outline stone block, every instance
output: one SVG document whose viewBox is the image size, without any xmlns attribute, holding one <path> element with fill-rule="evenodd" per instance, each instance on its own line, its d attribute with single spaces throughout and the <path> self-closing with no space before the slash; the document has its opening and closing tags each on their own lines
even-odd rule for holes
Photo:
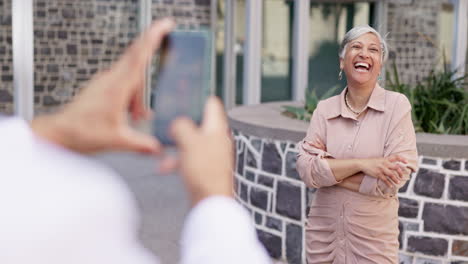
<svg viewBox="0 0 468 264">
<path fill-rule="evenodd" d="M 281 237 L 271 234 L 262 230 L 257 230 L 257 235 L 259 240 L 264 246 L 271 257 L 277 259 L 281 257 L 282 251 L 282 241 Z"/>
<path fill-rule="evenodd" d="M 419 223 L 410 222 L 404 221 L 400 221 L 405 231 L 419 231 L 419 225 L 420 227 Z"/>
<path fill-rule="evenodd" d="M 447 160 L 449 161 L 445 161 L 442 163 L 442 167 L 448 170 L 456 170 L 456 171 L 460 170 L 461 166 L 461 162 L 456 160 Z"/>
<path fill-rule="evenodd" d="M 58 106 L 60 103 L 61 102 L 56 100 L 51 96 L 47 95 L 43 97 L 43 102 L 44 106 Z"/>
<path fill-rule="evenodd" d="M 437 165 L 437 160 L 433 159 L 425 158 L 422 159 L 422 164 L 433 165 Z"/>
<path fill-rule="evenodd" d="M 51 53 L 51 49 L 48 47 L 44 47 L 40 49 L 40 55 L 50 55 Z"/>
<path fill-rule="evenodd" d="M 297 220 L 301 220 L 301 188 L 288 182 L 284 181 L 277 181 L 276 204 L 276 212 L 281 215 Z"/>
<path fill-rule="evenodd" d="M 410 181 L 409 179 L 400 189 L 399 187 L 398 193 L 405 193 L 407 191 Z M 414 172 L 411 176 L 411 177 L 414 176 Z"/>
<path fill-rule="evenodd" d="M 211 0 L 195 0 L 195 4 L 198 6 L 209 6 L 211 2 Z"/>
<path fill-rule="evenodd" d="M 298 152 L 287 152 L 286 157 L 286 165 L 285 163 L 286 169 L 286 176 L 295 179 L 300 180 L 300 177 L 296 169 L 297 153 Z"/>
<path fill-rule="evenodd" d="M 286 258 L 289 264 L 301 264 L 302 260 L 302 255 L 301 257 L 302 249 L 302 232 L 303 228 L 301 226 L 294 224 L 288 224 L 286 227 Z"/>
<path fill-rule="evenodd" d="M 268 187 L 273 187 L 274 183 L 274 181 L 273 177 L 268 176 L 264 175 L 258 175 L 258 183 Z"/>
<path fill-rule="evenodd" d="M 417 236 L 409 236 L 407 243 L 407 251 L 414 253 L 421 253 L 426 255 L 435 256 L 446 256 L 448 249 L 448 242 L 446 239 L 440 238 Z"/>
<path fill-rule="evenodd" d="M 416 200 L 404 198 L 399 198 L 399 202 L 400 204 L 398 212 L 398 215 L 403 217 L 410 218 L 415 218 L 418 216 L 419 206 L 419 202 Z"/>
<path fill-rule="evenodd" d="M 248 149 L 247 148 L 247 152 L 246 163 L 247 165 L 253 168 L 257 168 L 257 160 L 254 154 Z"/>
<path fill-rule="evenodd" d="M 66 47 L 67 56 L 68 55 L 76 55 L 78 53 L 78 49 L 76 45 L 72 44 L 68 44 Z"/>
<path fill-rule="evenodd" d="M 47 72 L 50 73 L 58 73 L 59 71 L 59 66 L 56 64 L 48 64 L 47 67 Z"/>
<path fill-rule="evenodd" d="M 415 181 L 414 187 L 414 191 L 416 194 L 433 198 L 441 198 L 444 190 L 445 175 L 428 169 L 421 168 L 418 172 Z"/>
<path fill-rule="evenodd" d="M 399 249 L 402 249 L 403 244 L 403 240 L 402 240 L 403 238 L 404 228 L 401 222 L 402 221 L 399 221 L 398 226 L 399 232 L 398 239 L 399 245 Z"/>
<path fill-rule="evenodd" d="M 245 170 L 245 178 L 250 181 L 253 182 L 255 182 L 255 177 L 256 179 L 255 175 L 256 176 L 254 172 L 247 170 Z"/>
<path fill-rule="evenodd" d="M 263 148 L 262 161 L 262 170 L 279 175 L 283 174 L 282 173 L 282 160 L 280 155 L 277 150 L 276 145 L 273 143 L 265 143 Z"/>
<path fill-rule="evenodd" d="M 282 153 L 284 153 L 287 146 L 287 143 L 282 142 L 281 144 L 280 142 L 280 146 Z"/>
<path fill-rule="evenodd" d="M 408 255 L 400 253 L 399 256 L 399 264 L 413 264 L 413 256 Z"/>
<path fill-rule="evenodd" d="M 252 139 L 251 142 L 252 146 L 257 150 L 257 152 L 261 153 L 262 141 L 263 140 L 257 139 Z"/>
<path fill-rule="evenodd" d="M 455 256 L 468 257 L 468 241 L 460 240 L 454 240 L 452 246 L 452 255 Z"/>
<path fill-rule="evenodd" d="M 1 79 L 3 83 L 4 82 L 12 82 L 13 80 L 13 75 L 9 74 L 5 74 L 7 75 L 2 75 Z"/>
<path fill-rule="evenodd" d="M 245 151 L 241 151 L 237 156 L 237 173 L 243 176 L 244 174 L 244 163 L 245 155 Z"/>
<path fill-rule="evenodd" d="M 423 210 L 424 231 L 429 232 L 433 232 L 445 234 L 458 235 L 468 235 L 468 226 L 466 223 L 466 219 L 468 219 L 468 207 L 438 204 L 434 203 L 426 203 Z"/>
<path fill-rule="evenodd" d="M 55 37 L 55 32 L 53 31 L 47 31 L 47 38 L 52 39 L 56 38 Z"/>
<path fill-rule="evenodd" d="M 240 195 L 239 186 L 239 181 L 235 176 L 233 179 L 233 188 L 234 192 L 236 195 Z"/>
<path fill-rule="evenodd" d="M 449 198 L 453 200 L 455 200 L 468 201 L 468 177 L 466 176 L 454 176 L 450 179 L 449 186 Z"/>
<path fill-rule="evenodd" d="M 256 224 L 261 225 L 262 225 L 263 221 L 263 215 L 257 212 L 255 212 L 254 216 L 255 222 Z"/>
<path fill-rule="evenodd" d="M 58 34 L 57 35 L 59 39 L 66 39 L 68 34 L 67 31 L 58 31 Z"/>
<path fill-rule="evenodd" d="M 34 91 L 37 92 L 41 92 L 45 91 L 45 89 L 44 85 L 35 85 L 34 87 Z"/>
<path fill-rule="evenodd" d="M 268 216 L 266 218 L 266 226 L 269 228 L 274 229 L 281 232 L 282 230 L 282 221 L 280 219 Z"/>
<path fill-rule="evenodd" d="M 417 257 L 414 263 L 417 264 L 444 264 L 441 260 L 435 259 L 426 258 L 422 257 Z"/>
<path fill-rule="evenodd" d="M 75 17 L 75 10 L 71 8 L 65 8 L 62 10 L 62 14 L 63 18 L 68 19 L 74 19 Z"/>
<path fill-rule="evenodd" d="M 248 186 L 245 184 L 241 182 L 240 183 L 240 197 L 244 202 L 248 202 Z"/>
<path fill-rule="evenodd" d="M 38 18 L 42 18 L 46 17 L 46 12 L 43 10 L 39 10 L 35 12 L 35 16 Z"/>
<path fill-rule="evenodd" d="M 252 187 L 250 190 L 250 202 L 253 206 L 257 207 L 266 211 L 268 207 L 268 192 L 264 190 L 258 188 Z"/>
<path fill-rule="evenodd" d="M 0 103 L 4 103 L 11 102 L 13 101 L 13 97 L 9 91 L 5 90 L 0 90 Z"/>
</svg>

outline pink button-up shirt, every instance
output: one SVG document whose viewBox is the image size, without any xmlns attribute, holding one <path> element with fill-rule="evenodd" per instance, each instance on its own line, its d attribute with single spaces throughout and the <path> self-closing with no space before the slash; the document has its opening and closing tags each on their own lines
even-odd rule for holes
<svg viewBox="0 0 468 264">
<path fill-rule="evenodd" d="M 319 188 L 311 205 L 308 224 L 306 229 L 307 251 L 309 263 L 327 262 L 340 263 L 396 263 L 398 247 L 398 201 L 396 195 L 399 188 L 403 186 L 410 177 L 410 173 L 406 173 L 402 182 L 389 187 L 381 180 L 368 175 L 364 175 L 358 193 L 339 187 L 326 158 L 345 159 L 386 157 L 395 154 L 401 155 L 408 160 L 408 167 L 413 171 L 417 171 L 417 155 L 415 133 L 411 118 L 411 105 L 404 95 L 383 89 L 377 84 L 372 93 L 367 106 L 367 112 L 362 118 L 356 119 L 355 115 L 346 107 L 344 99 L 346 88 L 341 94 L 320 102 L 314 112 L 305 139 L 298 144 L 299 152 L 296 167 L 302 179 L 308 187 Z M 326 152 L 311 146 L 307 142 L 313 143 L 318 138 L 326 147 Z"/>
</svg>

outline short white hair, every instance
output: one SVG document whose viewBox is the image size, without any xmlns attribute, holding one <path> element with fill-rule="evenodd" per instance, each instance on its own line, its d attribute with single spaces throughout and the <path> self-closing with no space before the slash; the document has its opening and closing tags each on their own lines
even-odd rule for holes
<svg viewBox="0 0 468 264">
<path fill-rule="evenodd" d="M 346 33 L 344 37 L 340 46 L 339 55 L 340 59 L 344 59 L 346 51 L 346 48 L 349 43 L 354 40 L 365 34 L 370 33 L 374 34 L 379 39 L 381 47 L 382 53 L 382 63 L 386 61 L 388 57 L 388 47 L 386 42 L 384 38 L 373 28 L 368 25 L 361 25 L 353 28 Z"/>
</svg>

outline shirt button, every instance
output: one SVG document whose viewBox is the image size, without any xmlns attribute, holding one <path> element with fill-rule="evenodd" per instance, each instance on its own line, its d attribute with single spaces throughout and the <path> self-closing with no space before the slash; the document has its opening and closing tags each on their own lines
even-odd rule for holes
<svg viewBox="0 0 468 264">
<path fill-rule="evenodd" d="M 352 145 L 348 145 L 348 149 L 351 149 L 352 147 Z"/>
<path fill-rule="evenodd" d="M 354 124 L 357 126 L 361 125 L 360 124 L 360 122 L 358 121 Z"/>
</svg>

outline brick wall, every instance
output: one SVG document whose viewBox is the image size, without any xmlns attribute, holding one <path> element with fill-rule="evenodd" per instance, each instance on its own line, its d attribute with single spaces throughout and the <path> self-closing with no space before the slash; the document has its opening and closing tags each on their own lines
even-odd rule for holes
<svg viewBox="0 0 468 264">
<path fill-rule="evenodd" d="M 134 0 L 102 1 L 73 1 L 51 0 L 35 0 L 34 5 L 34 46 L 35 50 L 34 65 L 35 80 L 34 89 L 35 112 L 38 113 L 50 111 L 68 101 L 94 73 L 109 66 L 118 56 L 138 32 L 137 16 L 138 12 L 138 2 Z"/>
<path fill-rule="evenodd" d="M 390 49 L 389 60 L 387 63 L 388 69 L 391 70 L 394 62 L 396 64 L 401 82 L 404 83 L 415 84 L 419 81 L 423 80 L 440 60 L 442 55 L 437 46 L 439 31 L 438 33 L 439 14 L 441 10 L 443 1 L 437 0 L 420 0 L 406 1 L 390 0 L 388 4 L 387 24 L 388 40 L 388 44 Z"/>
<path fill-rule="evenodd" d="M 81 1 L 61 0 L 34 0 L 34 7 L 34 96 L 35 112 L 40 113 L 53 111 L 71 99 L 94 73 L 108 67 L 122 52 L 129 43 L 138 33 L 138 0 L 85 0 Z M 210 20 L 210 0 L 153 0 L 152 13 L 154 18 L 173 16 L 181 27 L 196 28 L 200 26 L 209 26 Z M 12 89 L 11 36 L 11 1 L 0 0 L 0 61 L 2 65 L 0 93 L 0 113 L 11 113 L 13 97 Z"/>
<path fill-rule="evenodd" d="M 0 0 L 0 65 L 1 69 L 0 80 L 0 113 L 5 114 L 11 114 L 13 111 L 13 79 L 12 48 L 12 35 L 11 26 L 12 22 L 11 17 L 11 0 Z"/>
</svg>

